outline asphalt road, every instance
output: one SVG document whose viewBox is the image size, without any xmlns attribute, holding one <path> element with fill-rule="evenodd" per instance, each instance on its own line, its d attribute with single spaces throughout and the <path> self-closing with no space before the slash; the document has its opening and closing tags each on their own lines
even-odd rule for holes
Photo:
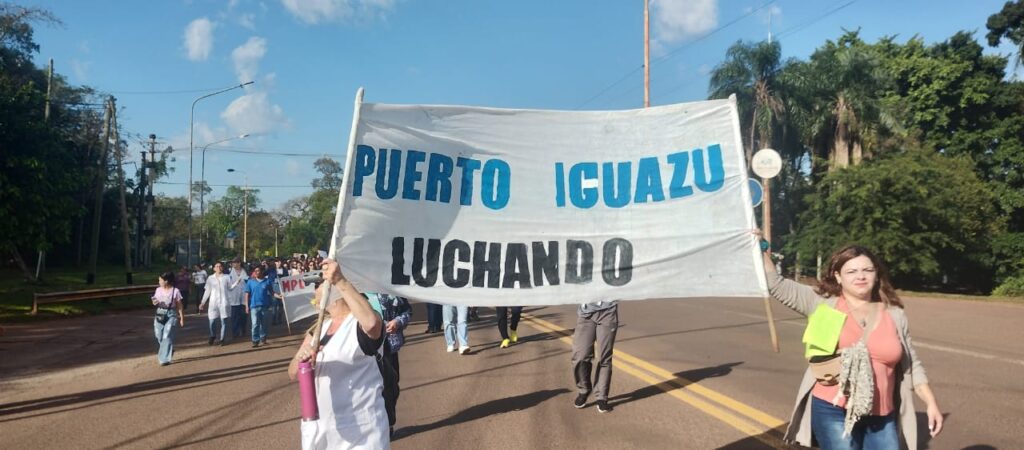
<svg viewBox="0 0 1024 450">
<path fill-rule="evenodd" d="M 501 350 L 491 308 L 481 310 L 483 321 L 471 323 L 469 356 L 445 352 L 442 335 L 424 335 L 423 310 L 418 304 L 401 354 L 402 394 L 399 401 L 397 449 L 451 448 L 524 449 L 551 448 L 787 448 L 780 440 L 804 366 L 800 338 L 805 320 L 774 303 L 782 353 L 771 352 L 761 300 L 702 299 L 682 301 L 660 300 L 622 303 L 611 396 L 612 412 L 600 415 L 592 405 L 578 411 L 571 405 L 575 395 L 569 365 L 571 331 L 576 320 L 573 306 L 529 308 L 520 327 L 520 344 Z M 242 340 L 223 347 L 205 345 L 206 316 L 187 316 L 172 366 L 157 366 L 150 313 L 141 312 L 5 326 L 0 342 L 0 448 L 296 448 L 298 444 L 298 387 L 287 380 L 286 367 L 299 341 L 299 330 L 289 337 L 283 327 L 272 329 L 269 346 L 253 349 Z M 925 449 L 1020 449 L 1024 424 L 1024 306 L 914 298 L 907 300 L 913 337 L 947 421 L 945 431 L 935 439 L 922 439 Z"/>
</svg>

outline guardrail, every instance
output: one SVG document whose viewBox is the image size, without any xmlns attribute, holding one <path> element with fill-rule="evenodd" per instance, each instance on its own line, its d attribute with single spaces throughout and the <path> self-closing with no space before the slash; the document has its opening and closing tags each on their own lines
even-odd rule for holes
<svg viewBox="0 0 1024 450">
<path fill-rule="evenodd" d="M 74 301 L 107 298 L 151 293 L 155 291 L 157 285 L 144 285 L 140 286 L 133 286 L 61 292 L 34 294 L 32 309 L 30 314 L 36 315 L 38 311 L 38 305 Z"/>
</svg>

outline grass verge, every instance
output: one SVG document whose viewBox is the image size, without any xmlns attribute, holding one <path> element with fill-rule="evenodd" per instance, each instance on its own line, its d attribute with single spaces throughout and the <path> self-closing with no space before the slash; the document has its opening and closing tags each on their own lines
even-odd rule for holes
<svg viewBox="0 0 1024 450">
<path fill-rule="evenodd" d="M 127 286 L 123 267 L 109 266 L 97 268 L 96 282 L 90 285 L 85 282 L 86 269 L 77 268 L 53 268 L 42 273 L 42 282 L 34 283 L 25 281 L 20 271 L 9 269 L 0 269 L 0 322 L 9 323 L 34 321 L 83 315 L 100 314 L 110 311 L 127 310 L 153 307 L 148 299 L 150 295 L 141 295 L 40 305 L 38 315 L 30 316 L 33 294 Z M 160 272 L 140 270 L 133 273 L 134 284 L 155 284 Z"/>
</svg>

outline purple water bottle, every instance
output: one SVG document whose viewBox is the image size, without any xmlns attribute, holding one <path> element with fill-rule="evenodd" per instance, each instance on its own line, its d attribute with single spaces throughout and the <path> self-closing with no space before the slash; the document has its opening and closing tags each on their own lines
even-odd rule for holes
<svg viewBox="0 0 1024 450">
<path fill-rule="evenodd" d="M 300 391 L 302 421 L 314 421 L 319 419 L 318 409 L 314 384 L 314 371 L 310 361 L 301 361 L 298 366 L 298 379 Z"/>
</svg>

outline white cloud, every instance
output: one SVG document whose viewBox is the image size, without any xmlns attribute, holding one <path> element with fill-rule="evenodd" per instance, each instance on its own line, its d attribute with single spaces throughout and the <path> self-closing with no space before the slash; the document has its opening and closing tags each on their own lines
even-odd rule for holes
<svg viewBox="0 0 1024 450">
<path fill-rule="evenodd" d="M 293 15 L 301 21 L 310 24 L 337 22 L 343 22 L 349 19 L 356 18 L 372 19 L 378 17 L 383 18 L 394 7 L 394 0 L 281 0 L 282 5 Z"/>
<path fill-rule="evenodd" d="M 718 0 L 652 0 L 650 5 L 653 22 L 654 39 L 662 45 L 674 43 L 690 38 L 700 36 L 714 29 L 718 24 Z"/>
<path fill-rule="evenodd" d="M 301 171 L 301 167 L 299 163 L 293 159 L 287 159 L 285 162 L 286 173 L 291 176 L 295 176 L 299 175 Z"/>
<path fill-rule="evenodd" d="M 91 61 L 83 61 L 73 58 L 70 62 L 71 67 L 72 71 L 79 82 L 84 82 L 88 80 L 88 73 L 92 63 Z"/>
<path fill-rule="evenodd" d="M 270 102 L 268 95 L 264 92 L 251 92 L 232 101 L 221 114 L 221 118 L 231 130 L 232 134 L 266 134 L 290 127 L 290 123 L 280 106 Z"/>
<path fill-rule="evenodd" d="M 232 57 L 239 82 L 243 83 L 254 80 L 258 71 L 260 61 L 265 56 L 267 49 L 267 43 L 266 39 L 259 37 L 250 37 L 246 43 L 236 48 L 232 52 Z"/>
<path fill-rule="evenodd" d="M 255 30 L 255 14 L 251 13 L 246 13 L 248 14 L 243 14 L 238 17 L 238 23 L 243 27 L 250 30 Z"/>
<path fill-rule="evenodd" d="M 186 27 L 184 33 L 184 41 L 187 52 L 188 59 L 194 61 L 202 61 L 208 58 L 212 50 L 214 42 L 213 31 L 216 24 L 205 17 L 191 21 Z"/>
</svg>

